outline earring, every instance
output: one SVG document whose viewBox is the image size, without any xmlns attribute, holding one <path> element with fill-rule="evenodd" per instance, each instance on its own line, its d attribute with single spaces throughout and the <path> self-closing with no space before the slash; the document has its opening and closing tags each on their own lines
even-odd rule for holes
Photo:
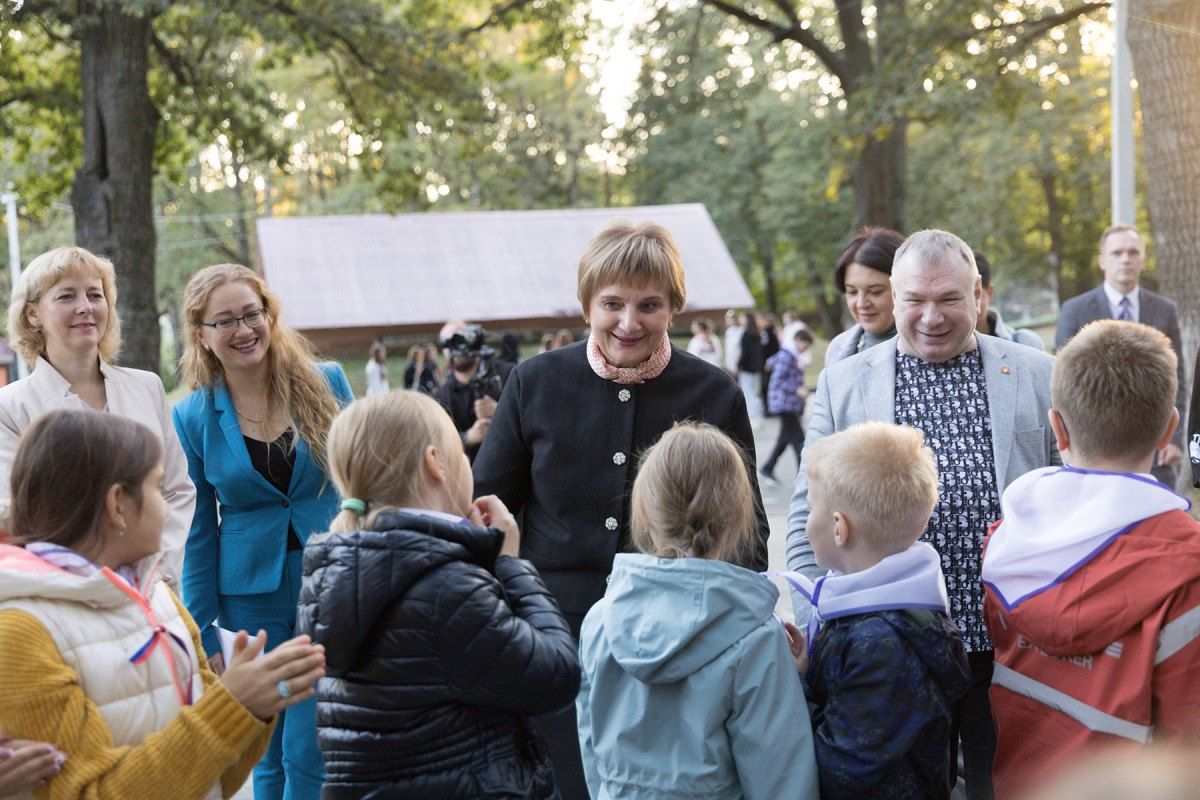
<svg viewBox="0 0 1200 800">
<path fill-rule="evenodd" d="M 127 530 L 122 528 L 116 531 L 116 535 L 119 537 L 123 537 L 127 534 Z"/>
</svg>

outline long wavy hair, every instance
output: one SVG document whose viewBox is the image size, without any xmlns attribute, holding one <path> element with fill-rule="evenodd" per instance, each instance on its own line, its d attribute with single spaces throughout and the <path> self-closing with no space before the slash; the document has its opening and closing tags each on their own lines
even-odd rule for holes
<svg viewBox="0 0 1200 800">
<path fill-rule="evenodd" d="M 212 293 L 220 286 L 233 282 L 246 283 L 257 293 L 267 314 L 271 337 L 267 353 L 268 371 L 268 398 L 272 406 L 286 409 L 299 435 L 308 445 L 314 456 L 323 467 L 326 463 L 326 444 L 330 427 L 340 408 L 327 382 L 316 367 L 316 357 L 310 341 L 283 323 L 281 301 L 257 273 L 244 266 L 232 264 L 219 264 L 203 268 L 191 278 L 184 292 L 184 314 L 189 327 L 182 362 L 182 378 L 194 389 L 214 386 L 225 379 L 224 370 L 216 356 L 202 346 L 201 326 Z"/>
</svg>

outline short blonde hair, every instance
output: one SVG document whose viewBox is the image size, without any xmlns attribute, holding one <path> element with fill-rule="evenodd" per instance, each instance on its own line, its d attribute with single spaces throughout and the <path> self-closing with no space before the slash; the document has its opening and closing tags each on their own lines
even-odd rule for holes
<svg viewBox="0 0 1200 800">
<path fill-rule="evenodd" d="M 37 304 L 48 289 L 67 276 L 94 276 L 100 279 L 108 309 L 108 317 L 105 331 L 99 343 L 100 357 L 107 362 L 113 361 L 119 352 L 121 343 L 121 326 L 117 308 L 117 291 L 115 271 L 112 261 L 75 246 L 59 246 L 33 259 L 21 274 L 14 289 L 9 309 L 8 332 L 10 343 L 30 365 L 45 353 L 46 343 L 44 332 L 30 323 L 28 309 Z"/>
<path fill-rule="evenodd" d="M 329 474 L 340 497 L 362 500 L 366 505 L 366 513 L 361 515 L 353 509 L 343 509 L 333 520 L 330 530 L 336 533 L 372 528 L 378 513 L 400 507 L 402 503 L 419 501 L 423 460 L 430 444 L 441 450 L 462 446 L 448 413 L 431 397 L 414 391 L 398 390 L 369 396 L 352 403 L 336 417 L 329 431 L 327 443 Z"/>
<path fill-rule="evenodd" d="M 632 493 L 632 541 L 639 552 L 662 557 L 713 557 L 728 561 L 742 561 L 749 551 L 755 530 L 754 499 L 748 476 L 745 452 L 718 428 L 704 423 L 682 422 L 676 424 L 642 455 Z"/>
<path fill-rule="evenodd" d="M 1101 319 L 1087 325 L 1059 351 L 1052 370 L 1051 383 L 1052 406 L 1061 416 L 1069 432 L 1072 453 L 1092 458 L 1113 459 L 1143 456 L 1155 450 L 1169 423 L 1177 392 L 1177 357 L 1168 338 L 1158 330 L 1138 323 Z"/>
<path fill-rule="evenodd" d="M 680 252 L 674 239 L 668 230 L 657 224 L 648 222 L 637 224 L 624 220 L 617 220 L 608 225 L 594 237 L 580 259 L 578 269 L 578 295 L 585 317 L 595 292 L 606 285 L 617 284 L 641 287 L 652 285 L 667 290 L 671 310 L 681 312 L 686 302 L 686 282 Z"/>
<path fill-rule="evenodd" d="M 804 464 L 810 484 L 817 484 L 831 511 L 838 511 L 850 517 L 867 542 L 873 546 L 894 553 L 906 549 L 920 537 L 939 499 L 938 476 L 934 453 L 925 445 L 923 432 L 914 428 L 879 422 L 870 422 L 853 426 L 815 442 L 804 454 Z"/>
</svg>

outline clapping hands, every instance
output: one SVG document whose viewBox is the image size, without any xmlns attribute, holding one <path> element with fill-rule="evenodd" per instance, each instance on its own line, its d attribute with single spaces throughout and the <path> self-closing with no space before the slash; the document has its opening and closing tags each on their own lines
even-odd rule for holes
<svg viewBox="0 0 1200 800">
<path fill-rule="evenodd" d="M 251 639 L 244 630 L 237 634 L 230 660 L 220 679 L 227 689 L 244 707 L 261 720 L 268 720 L 284 710 L 313 696 L 315 682 L 324 675 L 325 658 L 323 645 L 311 645 L 311 638 L 306 635 L 295 637 L 258 659 L 266 646 L 267 636 L 263 630 Z"/>
</svg>

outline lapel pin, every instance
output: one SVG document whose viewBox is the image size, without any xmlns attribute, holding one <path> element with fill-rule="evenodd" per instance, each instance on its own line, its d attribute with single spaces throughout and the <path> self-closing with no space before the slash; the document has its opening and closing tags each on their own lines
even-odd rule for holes
<svg viewBox="0 0 1200 800">
<path fill-rule="evenodd" d="M 1011 368 L 1007 366 L 1002 366 L 1000 369 L 1001 373 L 1006 375 L 1011 373 Z"/>
</svg>

